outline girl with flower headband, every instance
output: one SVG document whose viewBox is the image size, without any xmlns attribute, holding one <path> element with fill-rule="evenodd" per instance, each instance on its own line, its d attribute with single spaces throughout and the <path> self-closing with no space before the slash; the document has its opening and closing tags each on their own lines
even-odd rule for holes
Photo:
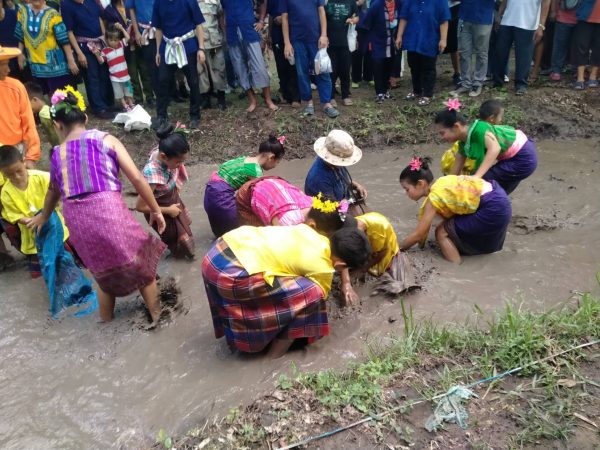
<svg viewBox="0 0 600 450">
<path fill-rule="evenodd" d="M 454 165 L 450 172 L 453 176 L 460 174 L 468 157 L 475 161 L 473 176 L 489 181 L 494 180 L 509 194 L 514 191 L 520 182 L 531 175 L 537 167 L 537 151 L 534 142 L 521 131 L 509 126 L 501 125 L 494 125 L 483 120 L 476 120 L 470 124 L 460 112 L 461 103 L 456 99 L 450 99 L 447 103 L 447 107 L 436 115 L 434 122 L 439 136 L 446 142 L 453 144 L 459 140 L 459 146 Z"/>
<path fill-rule="evenodd" d="M 225 336 L 229 346 L 242 352 L 260 352 L 268 347 L 268 355 L 273 358 L 281 357 L 296 340 L 301 344 L 311 343 L 329 334 L 326 300 L 330 292 L 334 272 L 363 267 L 371 253 L 370 245 L 364 233 L 356 228 L 345 228 L 339 231 L 330 239 L 316 231 L 312 222 L 288 227 L 276 226 L 261 227 L 243 226 L 229 232 L 217 239 L 203 260 L 202 271 L 216 338 Z"/>
<path fill-rule="evenodd" d="M 435 217 L 439 216 L 444 220 L 436 228 L 435 235 L 444 257 L 450 262 L 461 262 L 461 255 L 473 255 L 493 253 L 502 249 L 512 212 L 511 203 L 506 193 L 495 180 L 487 181 L 477 177 L 449 175 L 435 180 L 429 166 L 432 161 L 428 158 L 415 157 L 400 175 L 400 183 L 410 199 L 416 201 L 425 198 L 420 210 L 418 224 L 414 232 L 404 239 L 400 246 L 401 250 L 407 250 L 416 244 L 424 245 Z"/>
<path fill-rule="evenodd" d="M 178 124 L 174 127 L 169 123 L 158 129 L 156 134 L 159 139 L 159 145 L 151 152 L 150 157 L 142 172 L 151 189 L 165 219 L 166 225 L 165 231 L 161 235 L 161 239 L 168 247 L 172 255 L 176 258 L 194 258 L 195 246 L 191 228 L 191 219 L 188 211 L 180 196 L 180 190 L 188 179 L 188 175 L 184 163 L 188 156 L 190 149 L 186 136 L 188 131 L 185 126 Z M 152 222 L 151 209 L 139 195 L 136 209 L 144 214 L 148 223 Z M 157 232 L 157 224 L 153 223 L 153 227 Z"/>
<path fill-rule="evenodd" d="M 86 129 L 87 117 L 82 95 L 70 86 L 63 91 L 56 91 L 52 97 L 51 115 L 61 143 L 53 151 L 50 164 L 51 187 L 48 191 L 42 213 L 31 219 L 29 227 L 39 231 L 49 218 L 62 196 L 63 213 L 74 248 L 97 282 L 100 316 L 106 322 L 111 321 L 114 314 L 115 298 L 125 296 L 139 290 L 147 306 L 153 322 L 158 320 L 161 309 L 157 294 L 156 276 L 158 262 L 166 246 L 159 239 L 145 231 L 131 213 L 121 196 L 122 185 L 118 175 L 121 170 L 150 208 L 152 221 L 157 223 L 158 233 L 165 231 L 165 220 L 150 187 L 136 167 L 124 146 L 118 139 L 104 132 Z"/>
<path fill-rule="evenodd" d="M 239 222 L 236 204 L 236 192 L 245 183 L 252 179 L 261 177 L 263 173 L 276 167 L 282 159 L 285 153 L 285 136 L 278 137 L 270 135 L 268 139 L 260 144 L 258 153 L 253 156 L 243 156 L 226 162 L 220 165 L 217 171 L 213 173 L 206 187 L 204 199 L 204 208 L 207 214 L 211 228 L 215 236 L 219 237 L 225 233 L 239 226 Z"/>
</svg>

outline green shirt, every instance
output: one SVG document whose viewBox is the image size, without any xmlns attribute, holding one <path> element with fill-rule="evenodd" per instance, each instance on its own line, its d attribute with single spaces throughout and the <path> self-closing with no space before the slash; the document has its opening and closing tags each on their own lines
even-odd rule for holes
<svg viewBox="0 0 600 450">
<path fill-rule="evenodd" d="M 236 190 L 240 188 L 241 186 L 252 178 L 256 178 L 262 176 L 263 174 L 262 168 L 256 163 L 245 163 L 246 157 L 240 157 L 223 163 L 219 168 L 217 174 L 221 178 Z"/>
<path fill-rule="evenodd" d="M 513 127 L 502 125 L 493 125 L 487 122 L 481 120 L 477 120 L 470 125 L 466 142 L 460 142 L 459 145 L 458 153 L 466 157 L 476 161 L 474 171 L 476 171 L 484 160 L 486 152 L 485 139 L 486 132 L 490 132 L 496 137 L 501 149 L 500 154 L 506 152 L 512 145 L 516 139 L 516 131 Z"/>
<path fill-rule="evenodd" d="M 52 148 L 60 144 L 56 131 L 55 127 L 50 115 L 50 109 L 48 105 L 45 105 L 39 112 L 40 123 L 41 123 L 44 129 L 49 143 L 51 144 Z"/>
</svg>

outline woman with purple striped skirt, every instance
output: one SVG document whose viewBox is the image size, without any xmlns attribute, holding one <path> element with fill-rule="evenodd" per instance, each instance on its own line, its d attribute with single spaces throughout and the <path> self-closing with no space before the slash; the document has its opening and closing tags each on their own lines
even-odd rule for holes
<svg viewBox="0 0 600 450">
<path fill-rule="evenodd" d="M 51 185 L 47 195 L 43 212 L 35 218 L 31 226 L 39 229 L 48 219 L 62 196 L 63 214 L 71 236 L 72 245 L 97 282 L 101 318 L 107 322 L 113 319 L 115 298 L 125 296 L 139 290 L 147 306 L 153 322 L 158 320 L 160 313 L 156 281 L 157 265 L 166 246 L 157 237 L 145 231 L 131 213 L 121 197 L 122 186 L 118 176 L 121 169 L 139 194 L 150 207 L 152 223 L 156 222 L 160 233 L 164 232 L 165 222 L 151 189 L 137 168 L 121 142 L 109 134 L 95 130 L 86 130 L 87 117 L 84 113 L 85 107 L 78 92 L 72 90 L 65 92 L 56 92 L 52 99 L 51 115 L 62 143 L 54 148 L 51 158 Z"/>
</svg>

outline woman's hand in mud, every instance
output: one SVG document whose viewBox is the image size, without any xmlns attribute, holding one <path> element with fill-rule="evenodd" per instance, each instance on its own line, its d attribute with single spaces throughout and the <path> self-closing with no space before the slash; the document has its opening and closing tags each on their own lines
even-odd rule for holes
<svg viewBox="0 0 600 450">
<path fill-rule="evenodd" d="M 34 231 L 39 233 L 42 228 L 47 221 L 47 219 L 41 214 L 39 214 L 31 218 L 27 218 L 23 221 L 26 226 Z"/>
<path fill-rule="evenodd" d="M 165 231 L 166 227 L 166 223 L 163 214 L 159 212 L 160 213 L 151 213 L 150 216 L 150 226 L 152 226 L 155 222 L 157 225 L 157 229 L 159 234 L 161 234 Z"/>
<path fill-rule="evenodd" d="M 350 283 L 345 283 L 341 285 L 342 300 L 343 306 L 351 306 L 357 304 L 359 301 L 359 296 L 355 291 Z"/>
<path fill-rule="evenodd" d="M 174 204 L 168 207 L 162 208 L 163 212 L 173 218 L 176 218 L 181 212 L 180 204 Z"/>
</svg>

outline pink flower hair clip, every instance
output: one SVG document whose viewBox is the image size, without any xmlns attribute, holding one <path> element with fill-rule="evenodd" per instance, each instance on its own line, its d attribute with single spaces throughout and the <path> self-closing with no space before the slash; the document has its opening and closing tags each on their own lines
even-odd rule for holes
<svg viewBox="0 0 600 450">
<path fill-rule="evenodd" d="M 461 108 L 463 106 L 459 99 L 457 98 L 450 98 L 445 104 L 448 108 L 449 111 L 453 110 L 458 112 Z"/>
<path fill-rule="evenodd" d="M 66 93 L 62 91 L 57 90 L 52 96 L 51 99 L 51 104 L 54 105 L 55 105 L 66 99 L 67 97 Z"/>
<path fill-rule="evenodd" d="M 344 199 L 339 202 L 338 208 L 338 212 L 343 223 L 344 222 L 345 222 L 348 212 L 349 208 L 349 202 L 345 199 Z"/>
<path fill-rule="evenodd" d="M 287 138 L 283 135 L 277 138 L 277 139 L 282 146 L 285 145 L 286 139 Z"/>
<path fill-rule="evenodd" d="M 422 166 L 422 161 L 420 157 L 415 157 L 417 158 L 413 158 L 409 164 L 411 171 L 417 171 L 421 170 Z"/>
</svg>

